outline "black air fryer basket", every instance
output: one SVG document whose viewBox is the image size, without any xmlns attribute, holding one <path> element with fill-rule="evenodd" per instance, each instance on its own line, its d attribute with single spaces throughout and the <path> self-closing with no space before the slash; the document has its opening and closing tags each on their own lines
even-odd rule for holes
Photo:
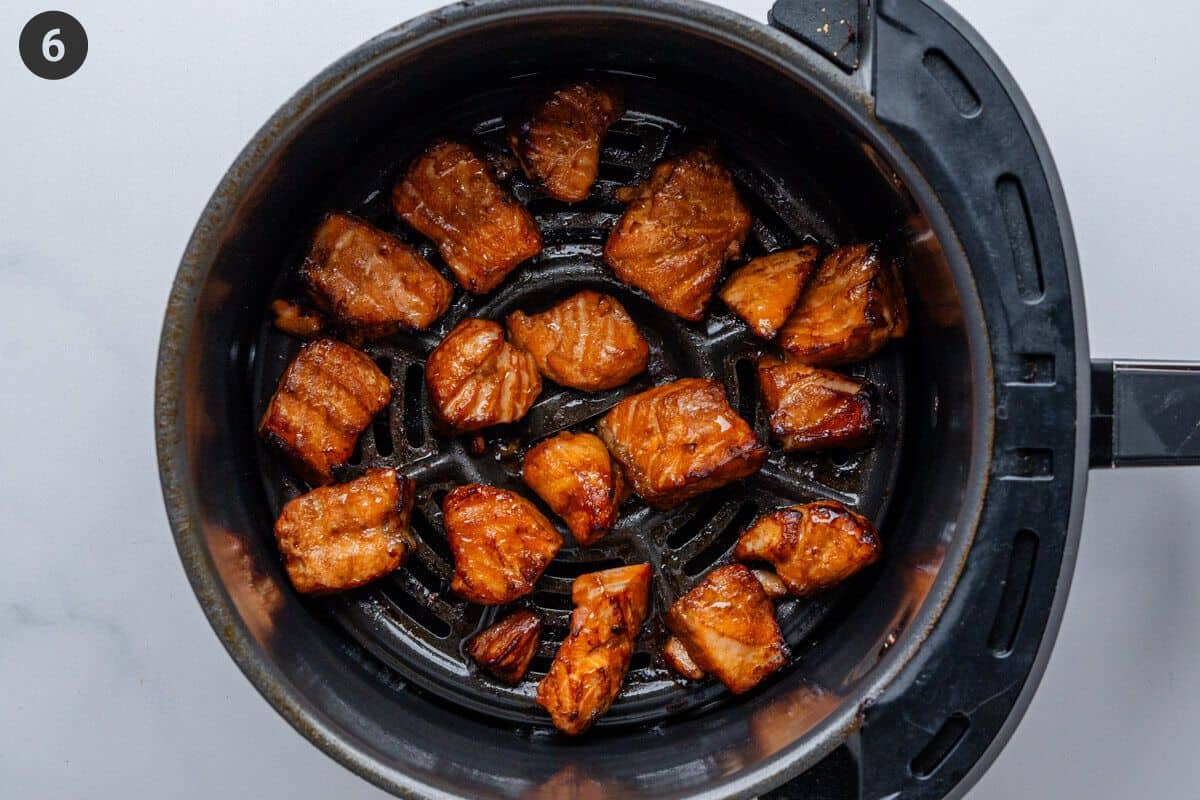
<svg viewBox="0 0 1200 800">
<path fill-rule="evenodd" d="M 864 3 L 779 0 L 768 27 L 711 6 L 677 0 L 548 3 L 499 0 L 448 7 L 381 34 L 326 70 L 283 107 L 239 157 L 205 209 L 180 268 L 164 326 L 157 389 L 158 443 L 166 501 L 184 565 L 216 632 L 247 675 L 287 720 L 337 760 L 397 795 L 421 797 L 674 797 L 935 798 L 965 791 L 1000 749 L 1030 699 L 1054 638 L 1074 561 L 1088 467 L 1200 460 L 1200 376 L 1188 365 L 1089 361 L 1077 260 L 1061 188 L 1033 116 L 996 57 L 964 22 L 935 0 Z M 902 262 L 914 318 L 910 336 L 855 369 L 877 385 L 884 433 L 871 449 L 772 458 L 756 476 L 662 513 L 635 503 L 598 547 L 563 549 L 525 603 L 547 622 L 547 632 L 527 681 L 514 689 L 469 669 L 462 642 L 496 616 L 447 592 L 452 563 L 441 525 L 440 500 L 454 486 L 473 481 L 519 489 L 522 446 L 558 431 L 586 429 L 621 397 L 679 376 L 712 376 L 765 438 L 752 365 L 762 346 L 720 307 L 699 323 L 684 323 L 614 279 L 600 253 L 620 210 L 614 189 L 647 177 L 656 161 L 695 142 L 715 142 L 754 214 L 748 257 L 795 245 L 881 240 Z M 511 187 L 542 229 L 545 251 L 485 297 L 458 294 L 449 312 L 429 332 L 391 336 L 366 347 L 396 388 L 392 404 L 364 435 L 343 480 L 374 466 L 394 466 L 417 481 L 416 553 L 402 570 L 368 587 L 328 598 L 302 599 L 287 584 L 270 531 L 281 505 L 304 489 L 255 439 L 254 426 L 298 344 L 271 327 L 267 300 L 295 292 L 295 269 L 321 213 L 346 210 L 413 242 L 436 264 L 436 251 L 396 219 L 387 198 L 400 170 L 432 137 L 449 134 L 501 154 L 505 113 L 549 77 L 592 70 L 613 73 L 625 87 L 628 111 L 606 138 L 597 188 L 583 204 L 552 202 L 515 175 Z M 663 668 L 659 614 L 713 566 L 727 561 L 738 533 L 763 510 L 824 497 L 839 499 L 876 521 L 885 544 L 883 561 L 827 595 L 781 603 L 778 613 L 794 662 L 756 691 L 736 699 L 714 681 L 684 685 Z M 651 369 L 627 387 L 592 395 L 549 386 L 522 423 L 490 432 L 483 457 L 432 430 L 423 374 L 426 354 L 461 318 L 538 311 L 586 287 L 618 296 L 652 344 Z M 653 610 L 619 700 L 588 734 L 573 741 L 555 733 L 532 695 L 566 630 L 574 576 L 641 560 L 654 565 Z"/>
</svg>

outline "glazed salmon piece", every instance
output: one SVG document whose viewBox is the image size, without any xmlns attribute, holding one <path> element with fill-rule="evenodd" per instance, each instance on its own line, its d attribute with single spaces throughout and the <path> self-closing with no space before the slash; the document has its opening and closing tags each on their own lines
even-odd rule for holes
<svg viewBox="0 0 1200 800">
<path fill-rule="evenodd" d="M 269 307 L 275 327 L 282 332 L 300 339 L 310 341 L 320 337 L 330 327 L 327 318 L 320 312 L 296 302 L 283 299 L 275 299 Z"/>
<path fill-rule="evenodd" d="M 571 616 L 568 634 L 559 649 L 549 671 L 538 687 L 537 702 L 548 711 L 555 726 L 568 735 L 577 735 L 585 730 L 609 708 L 618 695 L 633 653 L 635 641 L 649 610 L 649 594 L 652 572 L 649 564 L 637 564 L 581 575 L 572 583 L 572 600 L 575 606 Z"/>
<path fill-rule="evenodd" d="M 503 327 L 496 322 L 468 317 L 452 329 L 427 358 L 425 374 L 435 421 L 443 429 L 462 433 L 517 421 L 524 417 L 541 392 L 542 384 L 534 359 L 530 354 L 506 341 Z"/>
<path fill-rule="evenodd" d="M 833 447 L 855 448 L 868 444 L 875 434 L 878 424 L 872 390 L 865 380 L 797 363 L 790 363 L 771 356 L 764 356 L 758 360 L 758 378 L 763 404 L 769 413 L 771 432 L 787 452 L 809 451 Z"/>
<path fill-rule="evenodd" d="M 882 549 L 878 533 L 870 521 L 835 500 L 822 500 L 769 512 L 757 518 L 741 536 L 735 548 L 735 558 L 744 561 L 765 561 L 771 564 L 792 595 L 804 597 L 832 587 L 878 559 Z"/>
<path fill-rule="evenodd" d="M 523 609 L 510 614 L 473 637 L 467 642 L 466 649 L 468 655 L 484 669 L 503 682 L 515 685 L 522 680 L 539 645 L 542 632 L 542 621 L 531 611 Z"/>
<path fill-rule="evenodd" d="M 614 297 L 587 289 L 540 313 L 531 315 L 518 311 L 508 315 L 507 324 L 510 340 L 531 354 L 542 375 L 560 385 L 587 391 L 601 391 L 621 386 L 646 369 L 649 358 L 649 345 L 626 310 Z"/>
<path fill-rule="evenodd" d="M 738 257 L 753 220 L 727 171 L 708 149 L 699 149 L 657 165 L 648 183 L 621 192 L 619 198 L 629 204 L 606 242 L 604 254 L 606 261 L 620 280 L 643 291 L 660 307 L 687 320 L 697 321 L 705 315 L 724 263 Z"/>
<path fill-rule="evenodd" d="M 527 114 L 509 124 L 508 133 L 510 147 L 526 175 L 552 197 L 565 202 L 577 202 L 587 198 L 598 175 L 601 146 L 608 129 L 623 113 L 623 94 L 616 83 L 599 79 L 590 79 L 562 84 L 534 103 Z"/>
<path fill-rule="evenodd" d="M 299 475 L 311 484 L 322 485 L 333 481 L 332 467 L 344 464 L 352 455 L 359 436 L 391 399 L 390 381 L 367 355 L 345 343 L 326 338 L 306 344 L 285 371 L 259 426 L 260 435 L 277 449 Z"/>
<path fill-rule="evenodd" d="M 619 507 L 628 494 L 620 467 L 613 461 L 603 442 L 593 434 L 563 432 L 536 445 L 525 456 L 523 467 L 523 480 L 552 510 L 564 520 L 578 543 L 585 546 L 593 544 L 607 534 L 616 522 Z"/>
<path fill-rule="evenodd" d="M 499 605 L 511 602 L 531 592 L 536 582 L 562 545 L 562 536 L 531 502 L 513 492 L 495 487 L 472 484 L 458 487 L 448 493 L 443 501 L 444 524 L 454 560 L 454 572 L 450 589 L 465 600 L 483 605 Z"/>
<path fill-rule="evenodd" d="M 706 674 L 692 659 L 682 641 L 675 636 L 671 636 L 664 645 L 662 651 L 662 657 L 667 666 L 681 676 L 694 681 L 703 679 Z"/>
<path fill-rule="evenodd" d="M 392 203 L 396 213 L 410 225 L 435 243 L 442 258 L 463 288 L 473 293 L 487 293 L 496 287 L 518 265 L 541 252 L 542 240 L 536 223 L 528 211 L 499 184 L 492 167 L 470 147 L 457 142 L 437 141 L 413 162 L 406 174 L 393 190 Z"/>
<path fill-rule="evenodd" d="M 392 334 L 401 329 L 425 330 L 447 310 L 453 295 L 452 285 L 412 247 L 395 237 L 347 214 L 331 213 L 326 215 L 318 227 L 309 252 L 300 270 L 300 276 L 316 306 L 329 314 L 340 326 L 365 338 L 375 338 Z"/>
<path fill-rule="evenodd" d="M 733 272 L 720 291 L 722 301 L 762 339 L 772 340 L 799 302 L 803 289 L 818 264 L 819 251 L 813 244 L 798 248 L 781 251 L 757 258 Z"/>
<path fill-rule="evenodd" d="M 717 678 L 735 695 L 747 692 L 787 663 L 789 654 L 775 617 L 775 610 L 761 583 L 749 569 L 739 563 L 713 569 L 696 586 L 672 605 L 665 618 L 666 625 L 682 645 L 694 667 Z"/>
<path fill-rule="evenodd" d="M 802 297 L 799 305 L 780 330 L 779 343 L 791 360 L 818 367 L 836 366 L 866 359 L 878 352 L 891 339 L 904 337 L 908 329 L 909 317 L 904 291 L 895 262 L 883 254 L 879 245 L 860 244 L 840 248 L 827 255 Z"/>
<path fill-rule="evenodd" d="M 362 476 L 347 483 L 317 488 L 287 503 L 273 527 L 276 540 L 284 559 L 286 572 L 297 591 L 312 594 L 322 594 L 358 587 L 394 571 L 406 561 L 415 546 L 410 524 L 414 488 L 413 482 L 391 469 L 371 469 Z"/>
<path fill-rule="evenodd" d="M 745 477 L 757 471 L 768 455 L 768 450 L 747 423 L 732 410 L 720 383 L 706 379 L 685 378 L 624 398 L 598 423 L 597 432 L 623 469 L 636 494 L 657 510 L 671 508 L 697 495 Z"/>
</svg>

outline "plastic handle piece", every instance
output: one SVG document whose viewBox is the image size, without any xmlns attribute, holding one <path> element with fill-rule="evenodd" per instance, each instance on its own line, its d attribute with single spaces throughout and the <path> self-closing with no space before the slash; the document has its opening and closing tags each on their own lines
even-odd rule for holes
<svg viewBox="0 0 1200 800">
<path fill-rule="evenodd" d="M 1137 361 L 1097 361 L 1092 363 L 1092 422 L 1090 463 L 1092 467 L 1200 465 L 1200 363 Z"/>
<path fill-rule="evenodd" d="M 861 64 L 865 30 L 868 22 L 858 0 L 777 0 L 770 11 L 768 18 L 771 25 L 799 39 L 830 60 L 847 73 L 853 73 Z"/>
</svg>

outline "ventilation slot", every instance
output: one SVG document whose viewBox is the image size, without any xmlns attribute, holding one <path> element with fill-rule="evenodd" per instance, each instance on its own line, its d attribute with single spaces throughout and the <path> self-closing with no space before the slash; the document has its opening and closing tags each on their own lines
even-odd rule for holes
<svg viewBox="0 0 1200 800">
<path fill-rule="evenodd" d="M 385 457 L 391 456 L 394 452 L 394 444 L 390 429 L 391 407 L 389 403 L 374 419 L 372 423 L 373 436 L 376 453 L 380 456 Z M 381 371 L 390 378 L 391 372 L 391 360 L 386 358 L 379 358 L 377 363 Z"/>
<path fill-rule="evenodd" d="M 427 546 L 446 564 L 453 564 L 453 557 L 445 537 L 441 535 L 421 509 L 414 507 L 412 514 L 412 527 L 414 531 Z"/>
<path fill-rule="evenodd" d="M 855 453 L 849 450 L 842 448 L 836 448 L 829 451 L 827 456 L 831 464 L 838 468 L 846 468 L 854 464 L 855 460 Z"/>
<path fill-rule="evenodd" d="M 531 598 L 532 602 L 539 607 L 548 610 L 569 611 L 573 610 L 573 604 L 569 595 L 561 593 L 545 591 L 534 592 Z"/>
<path fill-rule="evenodd" d="M 420 364 L 411 364 L 405 372 L 404 391 L 404 403 L 403 426 L 406 440 L 414 448 L 422 447 L 425 443 L 425 430 L 423 422 L 423 370 Z"/>
<path fill-rule="evenodd" d="M 1038 448 L 1020 448 L 1001 453 L 997 460 L 997 471 L 1002 477 L 1023 480 L 1049 480 L 1053 478 L 1053 450 Z"/>
<path fill-rule="evenodd" d="M 706 548 L 687 562 L 684 566 L 685 573 L 690 577 L 695 577 L 705 572 L 711 567 L 733 546 L 742 530 L 747 525 L 757 516 L 757 506 L 751 501 L 742 506 L 734 517 L 716 539 Z"/>
<path fill-rule="evenodd" d="M 997 182 L 997 192 L 1011 248 L 1014 273 L 1019 294 L 1024 302 L 1031 304 L 1039 302 L 1044 296 L 1044 283 L 1040 258 L 1035 244 L 1032 221 L 1027 200 L 1020 182 L 1015 176 L 1008 174 L 1000 177 Z"/>
<path fill-rule="evenodd" d="M 534 655 L 530 661 L 528 669 L 528 674 L 536 674 L 543 675 L 548 673 L 554 659 L 550 656 Z"/>
<path fill-rule="evenodd" d="M 913 776 L 921 780 L 929 779 L 937 772 L 961 742 L 970 726 L 969 719 L 961 713 L 955 713 L 948 718 L 925 746 L 911 762 L 910 769 Z"/>
<path fill-rule="evenodd" d="M 619 559 L 600 559 L 589 561 L 574 561 L 556 560 L 551 562 L 547 567 L 544 574 L 550 577 L 565 579 L 573 579 L 584 574 L 624 566 L 625 562 Z"/>
<path fill-rule="evenodd" d="M 679 548 L 696 537 L 705 526 L 717 516 L 726 502 L 726 497 L 719 495 L 708 497 L 695 513 L 673 533 L 667 539 L 667 546 L 673 549 Z"/>
<path fill-rule="evenodd" d="M 633 166 L 609 161 L 602 164 L 601 171 L 605 179 L 623 184 L 631 184 L 637 181 L 639 176 L 637 168 Z"/>
<path fill-rule="evenodd" d="M 999 607 L 988 638 L 988 646 L 997 657 L 1005 657 L 1011 653 L 1025 610 L 1039 546 L 1038 536 L 1032 531 L 1026 529 L 1019 532 L 1014 539 L 1009 563 Z"/>
<path fill-rule="evenodd" d="M 755 220 L 751 229 L 751 237 L 761 251 L 769 253 L 782 248 L 784 243 L 771 227 L 769 227 L 756 216 Z"/>
<path fill-rule="evenodd" d="M 631 658 L 629 670 L 634 671 L 649 668 L 653 662 L 653 657 L 651 653 L 643 651 L 639 651 L 634 653 Z"/>
<path fill-rule="evenodd" d="M 738 408 L 740 416 L 753 426 L 755 421 L 757 404 L 757 383 L 756 366 L 754 360 L 749 358 L 744 358 L 737 361 L 735 367 L 735 372 L 738 388 Z"/>
<path fill-rule="evenodd" d="M 605 241 L 608 229 L 617 218 L 617 214 L 606 211 L 586 211 L 582 210 L 562 211 L 556 207 L 535 215 L 545 245 L 562 245 L 574 250 L 586 243 L 600 244 Z"/>
<path fill-rule="evenodd" d="M 418 557 L 413 556 L 406 563 L 406 569 L 414 578 L 432 594 L 438 594 L 445 588 L 442 579 Z"/>
<path fill-rule="evenodd" d="M 414 622 L 436 638 L 441 639 L 447 638 L 452 632 L 451 626 L 436 615 L 411 594 L 402 589 L 391 598 L 398 608 Z"/>
<path fill-rule="evenodd" d="M 614 128 L 607 132 L 604 139 L 606 157 L 610 148 L 625 151 L 629 153 L 636 153 L 643 144 L 643 137 L 640 132 Z"/>
<path fill-rule="evenodd" d="M 967 118 L 975 117 L 980 113 L 981 103 L 977 94 L 956 66 L 939 50 L 933 49 L 926 52 L 922 60 L 924 67 L 944 91 L 960 114 Z"/>
</svg>

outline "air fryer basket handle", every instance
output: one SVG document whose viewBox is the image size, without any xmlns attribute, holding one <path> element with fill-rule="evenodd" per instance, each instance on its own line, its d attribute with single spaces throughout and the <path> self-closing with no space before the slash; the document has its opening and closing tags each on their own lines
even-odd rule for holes
<svg viewBox="0 0 1200 800">
<path fill-rule="evenodd" d="M 855 71 L 860 63 L 860 49 L 865 43 L 863 38 L 866 28 L 859 0 L 776 0 L 769 13 L 769 22 L 773 26 L 804 42 L 836 64 L 847 73 Z"/>
<path fill-rule="evenodd" d="M 1140 361 L 1097 361 L 1092 364 L 1091 445 L 1090 462 L 1092 467 L 1200 465 L 1200 363 Z"/>
</svg>

